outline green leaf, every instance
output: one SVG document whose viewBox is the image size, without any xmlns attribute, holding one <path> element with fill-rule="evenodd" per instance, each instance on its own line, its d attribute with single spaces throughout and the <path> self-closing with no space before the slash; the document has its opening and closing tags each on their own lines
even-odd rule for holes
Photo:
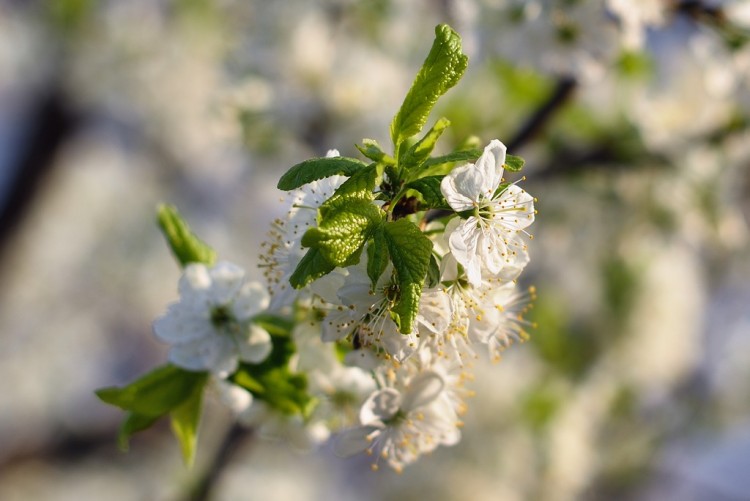
<svg viewBox="0 0 750 501">
<path fill-rule="evenodd" d="M 255 395 L 259 395 L 265 392 L 265 388 L 262 383 L 255 378 L 246 370 L 241 369 L 233 376 L 234 383 L 245 388 Z"/>
<path fill-rule="evenodd" d="M 354 199 L 372 201 L 373 199 L 373 191 L 383 173 L 383 164 L 370 164 L 370 165 L 354 174 L 339 187 L 330 198 L 319 207 L 318 212 L 318 220 L 325 218 L 328 212 L 337 210 L 343 205 Z"/>
<path fill-rule="evenodd" d="M 432 248 L 432 243 L 413 223 L 406 219 L 385 223 L 384 229 L 389 251 L 396 273 L 396 277 L 399 288 L 399 297 L 391 311 L 401 333 L 407 334 L 411 332 L 417 315 L 422 290 L 428 270 Z"/>
<path fill-rule="evenodd" d="M 431 254 L 430 259 L 426 280 L 428 288 L 433 288 L 437 286 L 440 282 L 440 266 L 434 254 Z"/>
<path fill-rule="evenodd" d="M 382 211 L 369 200 L 365 199 L 353 198 L 339 204 L 334 208 L 321 213 L 321 218 L 317 227 L 309 228 L 303 236 L 301 242 L 304 247 L 318 248 L 325 259 L 336 266 L 343 266 L 354 254 L 359 252 L 375 227 L 381 223 L 383 218 Z"/>
<path fill-rule="evenodd" d="M 304 287 L 315 280 L 331 272 L 336 266 L 325 258 L 319 249 L 315 248 L 310 248 L 300 261 L 290 277 L 290 283 L 293 287 L 298 289 Z"/>
<path fill-rule="evenodd" d="M 287 191 L 298 188 L 313 181 L 337 175 L 351 176 L 367 165 L 359 160 L 345 157 L 325 157 L 323 158 L 315 158 L 304 161 L 290 168 L 280 179 L 277 185 L 279 189 Z"/>
<path fill-rule="evenodd" d="M 381 162 L 387 164 L 395 164 L 395 160 L 390 156 L 384 152 L 380 145 L 374 139 L 363 139 L 363 145 L 355 145 L 362 154 L 369 159 L 375 162 Z"/>
<path fill-rule="evenodd" d="M 371 281 L 373 290 L 380 277 L 385 270 L 389 261 L 387 242 L 382 228 L 379 228 L 374 231 L 372 240 L 367 248 L 367 254 L 368 258 L 367 267 L 367 274 Z"/>
<path fill-rule="evenodd" d="M 172 424 L 175 434 L 180 442 L 186 462 L 191 463 L 195 444 L 195 436 L 199 417 L 202 394 L 209 375 L 205 372 L 189 372 L 171 365 L 167 365 L 156 369 L 123 388 L 112 387 L 96 390 L 97 396 L 105 402 L 119 407 L 129 412 L 119 431 L 118 438 L 118 445 L 122 450 L 127 450 L 130 437 L 135 433 L 149 428 L 154 422 L 167 413 L 172 412 Z"/>
<path fill-rule="evenodd" d="M 207 378 L 207 372 L 193 372 L 184 370 L 169 364 L 156 369 L 123 388 L 111 387 L 100 389 L 95 392 L 102 401 L 143 416 L 159 416 L 163 415 L 180 405 L 192 395 L 196 387 L 202 387 Z"/>
<path fill-rule="evenodd" d="M 423 168 L 427 168 L 439 165 L 449 164 L 453 164 L 457 162 L 475 162 L 480 157 L 484 150 L 476 149 L 470 149 L 468 150 L 457 151 L 446 155 L 427 159 L 423 165 Z"/>
<path fill-rule="evenodd" d="M 132 435 L 140 431 L 142 431 L 152 426 L 161 416 L 148 416 L 129 412 L 127 417 L 123 422 L 120 428 L 117 441 L 119 449 L 124 452 L 129 449 L 129 440 Z"/>
<path fill-rule="evenodd" d="M 289 336 L 296 323 L 291 320 L 268 313 L 261 313 L 261 314 L 254 316 L 252 320 L 254 324 L 258 325 L 265 330 L 272 336 Z"/>
<path fill-rule="evenodd" d="M 237 372 L 229 378 L 235 383 L 249 390 L 254 397 L 265 402 L 270 406 L 280 412 L 289 415 L 301 414 L 306 417 L 315 401 L 307 391 L 307 380 L 305 375 L 292 372 L 289 368 L 289 363 L 296 350 L 295 346 L 290 336 L 272 336 L 273 349 L 270 356 L 260 364 L 251 364 L 241 363 Z"/>
<path fill-rule="evenodd" d="M 525 163 L 524 159 L 518 156 L 506 154 L 505 164 L 504 162 L 503 168 L 511 172 L 516 172 L 520 171 L 523 167 Z"/>
<path fill-rule="evenodd" d="M 445 176 L 441 175 L 439 176 L 430 176 L 421 178 L 411 182 L 406 185 L 407 188 L 416 190 L 420 193 L 427 208 L 436 209 L 446 209 L 450 208 L 440 188 L 441 182 Z"/>
<path fill-rule="evenodd" d="M 193 389 L 192 394 L 181 404 L 171 411 L 171 427 L 175 436 L 180 444 L 183 460 L 188 467 L 192 466 L 194 459 L 197 440 L 198 428 L 200 420 L 202 408 L 203 385 L 196 385 Z"/>
<path fill-rule="evenodd" d="M 300 373 L 293 373 L 286 368 L 279 367 L 266 372 L 256 377 L 257 380 L 262 387 L 261 391 L 255 391 L 254 396 L 263 401 L 281 413 L 288 415 L 305 414 L 307 406 L 312 398 L 307 391 L 307 379 L 305 375 Z M 246 373 L 246 367 L 239 372 Z"/>
<path fill-rule="evenodd" d="M 158 224 L 168 243 L 174 255 L 182 267 L 190 263 L 202 263 L 208 265 L 212 265 L 216 259 L 216 252 L 210 247 L 202 241 L 192 232 L 175 207 L 161 203 L 157 209 L 157 214 Z"/>
<path fill-rule="evenodd" d="M 403 157 L 401 164 L 404 169 L 413 169 L 419 167 L 428 159 L 434 148 L 438 139 L 442 134 L 450 125 L 450 121 L 445 118 L 441 118 L 436 123 L 427 133 L 427 134 L 410 148 Z"/>
<path fill-rule="evenodd" d="M 424 125 L 430 112 L 436 101 L 460 80 L 468 64 L 468 57 L 461 52 L 461 40 L 458 34 L 447 25 L 443 24 L 435 28 L 436 38 L 428 55 L 414 81 L 399 111 L 392 121 L 390 129 L 392 141 L 397 150 L 400 144 L 407 138 L 419 133 Z"/>
</svg>

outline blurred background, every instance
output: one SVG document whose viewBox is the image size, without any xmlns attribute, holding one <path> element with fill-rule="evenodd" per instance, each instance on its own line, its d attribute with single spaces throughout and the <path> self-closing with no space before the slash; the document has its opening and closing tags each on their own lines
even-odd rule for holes
<svg viewBox="0 0 750 501">
<path fill-rule="evenodd" d="M 531 341 L 510 348 L 501 363 L 479 365 L 462 442 L 421 459 L 402 474 L 369 471 L 367 458 L 339 460 L 326 445 L 312 452 L 251 436 L 238 441 L 231 457 L 215 477 L 209 495 L 215 500 L 527 500 L 750 500 L 750 69 L 750 1 L 577 0 L 368 0 L 112 0 L 1 0 L 0 5 L 0 392 L 0 500 L 180 500 L 210 468 L 230 418 L 216 404 L 206 409 L 196 467 L 186 471 L 167 425 L 136 435 L 127 454 L 117 451 L 115 440 L 122 414 L 96 400 L 93 389 L 127 382 L 164 361 L 167 349 L 151 338 L 151 322 L 175 298 L 179 273 L 154 223 L 155 206 L 162 200 L 177 205 L 197 232 L 226 258 L 245 266 L 256 278 L 259 250 L 269 222 L 284 212 L 274 183 L 290 166 L 335 147 L 345 156 L 359 156 L 353 145 L 366 136 L 388 145 L 388 126 L 431 44 L 435 25 L 446 21 L 460 33 L 471 62 L 465 77 L 440 103 L 429 123 L 444 115 L 454 123 L 439 145 L 446 152 L 476 133 L 483 144 L 498 137 L 526 161 L 524 188 L 539 199 L 529 267 L 523 277 L 538 290 Z"/>
</svg>

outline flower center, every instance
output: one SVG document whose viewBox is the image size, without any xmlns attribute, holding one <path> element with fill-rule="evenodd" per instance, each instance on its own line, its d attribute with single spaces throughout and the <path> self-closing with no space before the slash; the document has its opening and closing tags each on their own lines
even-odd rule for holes
<svg viewBox="0 0 750 501">
<path fill-rule="evenodd" d="M 384 294 L 387 299 L 392 303 L 397 302 L 399 298 L 399 294 L 400 290 L 399 285 L 394 283 L 395 284 L 391 284 L 383 289 Z"/>
<path fill-rule="evenodd" d="M 392 417 L 383 420 L 383 423 L 387 426 L 395 426 L 401 423 L 406 420 L 407 414 L 403 410 L 399 409 Z"/>
<path fill-rule="evenodd" d="M 218 330 L 222 330 L 228 328 L 232 324 L 236 322 L 236 320 L 227 305 L 223 305 L 215 307 L 211 310 L 210 319 L 213 326 Z"/>
</svg>

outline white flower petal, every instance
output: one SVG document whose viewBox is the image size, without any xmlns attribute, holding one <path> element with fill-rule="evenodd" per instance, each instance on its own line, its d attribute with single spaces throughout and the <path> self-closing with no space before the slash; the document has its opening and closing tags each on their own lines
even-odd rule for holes
<svg viewBox="0 0 750 501">
<path fill-rule="evenodd" d="M 370 292 L 369 278 L 367 281 L 350 282 L 340 288 L 338 292 L 338 297 L 342 305 L 371 305 L 377 299 Z"/>
<path fill-rule="evenodd" d="M 506 261 L 502 269 L 495 278 L 508 282 L 516 279 L 530 261 L 530 259 L 525 242 L 522 239 L 516 232 L 506 239 L 506 253 L 507 251 Z"/>
<path fill-rule="evenodd" d="M 339 456 L 346 457 L 366 450 L 370 446 L 371 442 L 370 438 L 373 433 L 377 433 L 380 428 L 372 426 L 364 426 L 343 431 L 336 439 L 334 445 L 334 453 Z"/>
<path fill-rule="evenodd" d="M 520 230 L 525 228 L 532 224 L 535 218 L 534 209 L 534 198 L 522 189 L 515 185 L 511 185 L 501 193 L 495 202 L 495 218 L 494 222 L 509 230 Z"/>
<path fill-rule="evenodd" d="M 211 278 L 210 298 L 215 305 L 227 305 L 236 295 L 242 286 L 244 280 L 245 272 L 242 268 L 232 263 L 226 262 L 220 262 L 208 271 Z"/>
<path fill-rule="evenodd" d="M 332 272 L 316 280 L 309 286 L 311 291 L 319 296 L 329 303 L 335 304 L 339 304 L 338 292 L 345 282 L 346 276 L 337 269 Z"/>
<path fill-rule="evenodd" d="M 170 305 L 166 314 L 156 319 L 153 325 L 154 334 L 161 340 L 168 343 L 183 343 L 214 335 L 214 329 L 207 314 L 202 314 L 187 308 L 181 303 Z"/>
<path fill-rule="evenodd" d="M 182 276 L 180 280 L 179 289 L 182 294 L 183 289 L 189 291 L 201 291 L 209 289 L 211 287 L 212 281 L 208 269 L 205 265 L 198 263 L 190 263 L 185 268 Z"/>
<path fill-rule="evenodd" d="M 474 209 L 476 200 L 457 186 L 457 176 L 473 168 L 473 164 L 469 164 L 455 169 L 449 174 L 445 176 L 441 182 L 441 192 L 452 209 L 458 212 Z"/>
<path fill-rule="evenodd" d="M 185 268 L 178 285 L 178 289 L 180 296 L 180 303 L 188 308 L 199 309 L 204 309 L 210 307 L 211 301 L 209 292 L 212 284 L 208 269 L 205 265 L 197 263 L 190 263 Z"/>
<path fill-rule="evenodd" d="M 217 391 L 220 401 L 230 409 L 233 413 L 238 414 L 246 411 L 251 405 L 253 401 L 252 393 L 239 386 L 222 379 L 214 378 L 212 382 Z"/>
<path fill-rule="evenodd" d="M 245 284 L 237 293 L 232 305 L 232 311 L 235 317 L 239 321 L 244 321 L 266 309 L 269 303 L 269 297 L 265 288 L 259 282 L 251 282 Z"/>
<path fill-rule="evenodd" d="M 249 327 L 249 333 L 245 334 L 235 334 L 234 337 L 239 354 L 239 359 L 245 362 L 257 364 L 266 359 L 272 350 L 271 338 L 268 332 L 257 325 L 251 324 Z"/>
<path fill-rule="evenodd" d="M 464 268 L 470 283 L 475 284 L 481 283 L 481 264 L 478 247 L 479 249 L 478 241 L 482 233 L 477 221 L 476 217 L 471 217 L 466 220 L 462 220 L 453 232 L 449 235 L 449 247 L 454 257 Z"/>
<path fill-rule="evenodd" d="M 444 381 L 442 377 L 433 371 L 425 371 L 414 377 L 410 382 L 403 396 L 401 407 L 405 412 L 410 412 L 415 409 L 429 404 L 439 396 L 444 387 Z"/>
<path fill-rule="evenodd" d="M 497 330 L 499 322 L 502 321 L 500 312 L 494 306 L 491 301 L 487 301 L 481 305 L 481 311 L 472 311 L 469 320 L 470 324 L 469 333 L 471 341 L 485 344 L 493 333 Z"/>
<path fill-rule="evenodd" d="M 341 307 L 342 309 L 329 312 L 322 321 L 321 336 L 322 341 L 327 342 L 333 342 L 344 338 L 352 331 L 355 319 L 350 309 Z"/>
<path fill-rule="evenodd" d="M 384 388 L 384 389 L 376 391 L 369 396 L 362 406 L 359 416 L 361 423 L 365 425 L 377 425 L 394 417 L 401 407 L 402 399 L 401 394 L 396 390 L 392 388 Z"/>
<path fill-rule="evenodd" d="M 403 362 L 416 352 L 419 345 L 418 340 L 414 332 L 407 334 L 403 334 L 398 331 L 395 323 L 389 318 L 387 318 L 378 343 L 399 363 Z"/>
<path fill-rule="evenodd" d="M 452 310 L 450 298 L 442 289 L 426 289 L 422 292 L 417 319 L 418 325 L 433 333 L 442 333 L 448 326 L 452 317 Z"/>
<path fill-rule="evenodd" d="M 480 258 L 481 263 L 494 275 L 498 274 L 509 260 L 506 246 L 502 235 L 490 231 L 485 232 L 481 232 L 477 240 L 477 252 Z"/>
<path fill-rule="evenodd" d="M 475 165 L 476 170 L 481 173 L 481 178 L 483 182 L 481 189 L 482 193 L 487 197 L 491 196 L 500 183 L 503 176 L 506 153 L 506 146 L 500 141 L 494 138 L 485 148 L 483 153 L 477 161 Z"/>
<path fill-rule="evenodd" d="M 347 365 L 357 367 L 365 371 L 372 371 L 380 366 L 380 361 L 374 353 L 368 348 L 363 348 L 361 349 L 353 350 L 345 355 L 344 362 Z"/>
<path fill-rule="evenodd" d="M 209 370 L 222 377 L 236 370 L 237 362 L 237 357 L 234 351 L 233 342 L 226 336 L 217 336 L 219 335 L 185 343 L 174 345 L 169 353 L 169 360 L 177 366 L 190 370 L 202 371 Z"/>
</svg>

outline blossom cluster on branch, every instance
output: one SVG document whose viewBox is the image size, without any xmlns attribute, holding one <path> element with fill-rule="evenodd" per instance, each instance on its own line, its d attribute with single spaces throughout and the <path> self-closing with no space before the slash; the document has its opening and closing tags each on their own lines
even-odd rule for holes
<svg viewBox="0 0 750 501">
<path fill-rule="evenodd" d="M 432 156 L 436 142 L 451 123 L 443 117 L 421 134 L 435 101 L 459 81 L 468 64 L 458 35 L 447 25 L 439 25 L 434 44 L 390 128 L 393 150 L 390 154 L 369 138 L 357 147 L 368 162 L 342 156 L 335 150 L 293 166 L 279 181 L 278 188 L 287 192 L 288 213 L 274 222 L 260 258 L 267 284 L 248 281 L 242 268 L 216 259 L 216 253 L 194 235 L 173 207 L 160 207 L 159 222 L 170 246 L 184 270 L 179 286 L 180 297 L 154 325 L 155 336 L 170 345 L 169 364 L 124 387 L 98 390 L 98 397 L 129 412 L 120 437 L 124 446 L 130 436 L 168 414 L 187 460 L 193 458 L 204 389 L 211 388 L 237 415 L 240 422 L 306 447 L 327 439 L 335 431 L 335 450 L 344 456 L 362 451 L 374 456 L 373 468 L 383 462 L 397 471 L 440 445 L 454 445 L 460 438 L 461 416 L 466 410 L 473 359 L 480 357 L 495 359 L 514 340 L 525 340 L 529 323 L 523 318 L 535 291 L 521 290 L 515 281 L 529 261 L 527 229 L 535 219 L 534 198 L 504 176 L 522 169 L 524 160 L 507 153 L 505 145 L 496 138 L 480 150 L 475 139 L 447 155 Z"/>
</svg>

